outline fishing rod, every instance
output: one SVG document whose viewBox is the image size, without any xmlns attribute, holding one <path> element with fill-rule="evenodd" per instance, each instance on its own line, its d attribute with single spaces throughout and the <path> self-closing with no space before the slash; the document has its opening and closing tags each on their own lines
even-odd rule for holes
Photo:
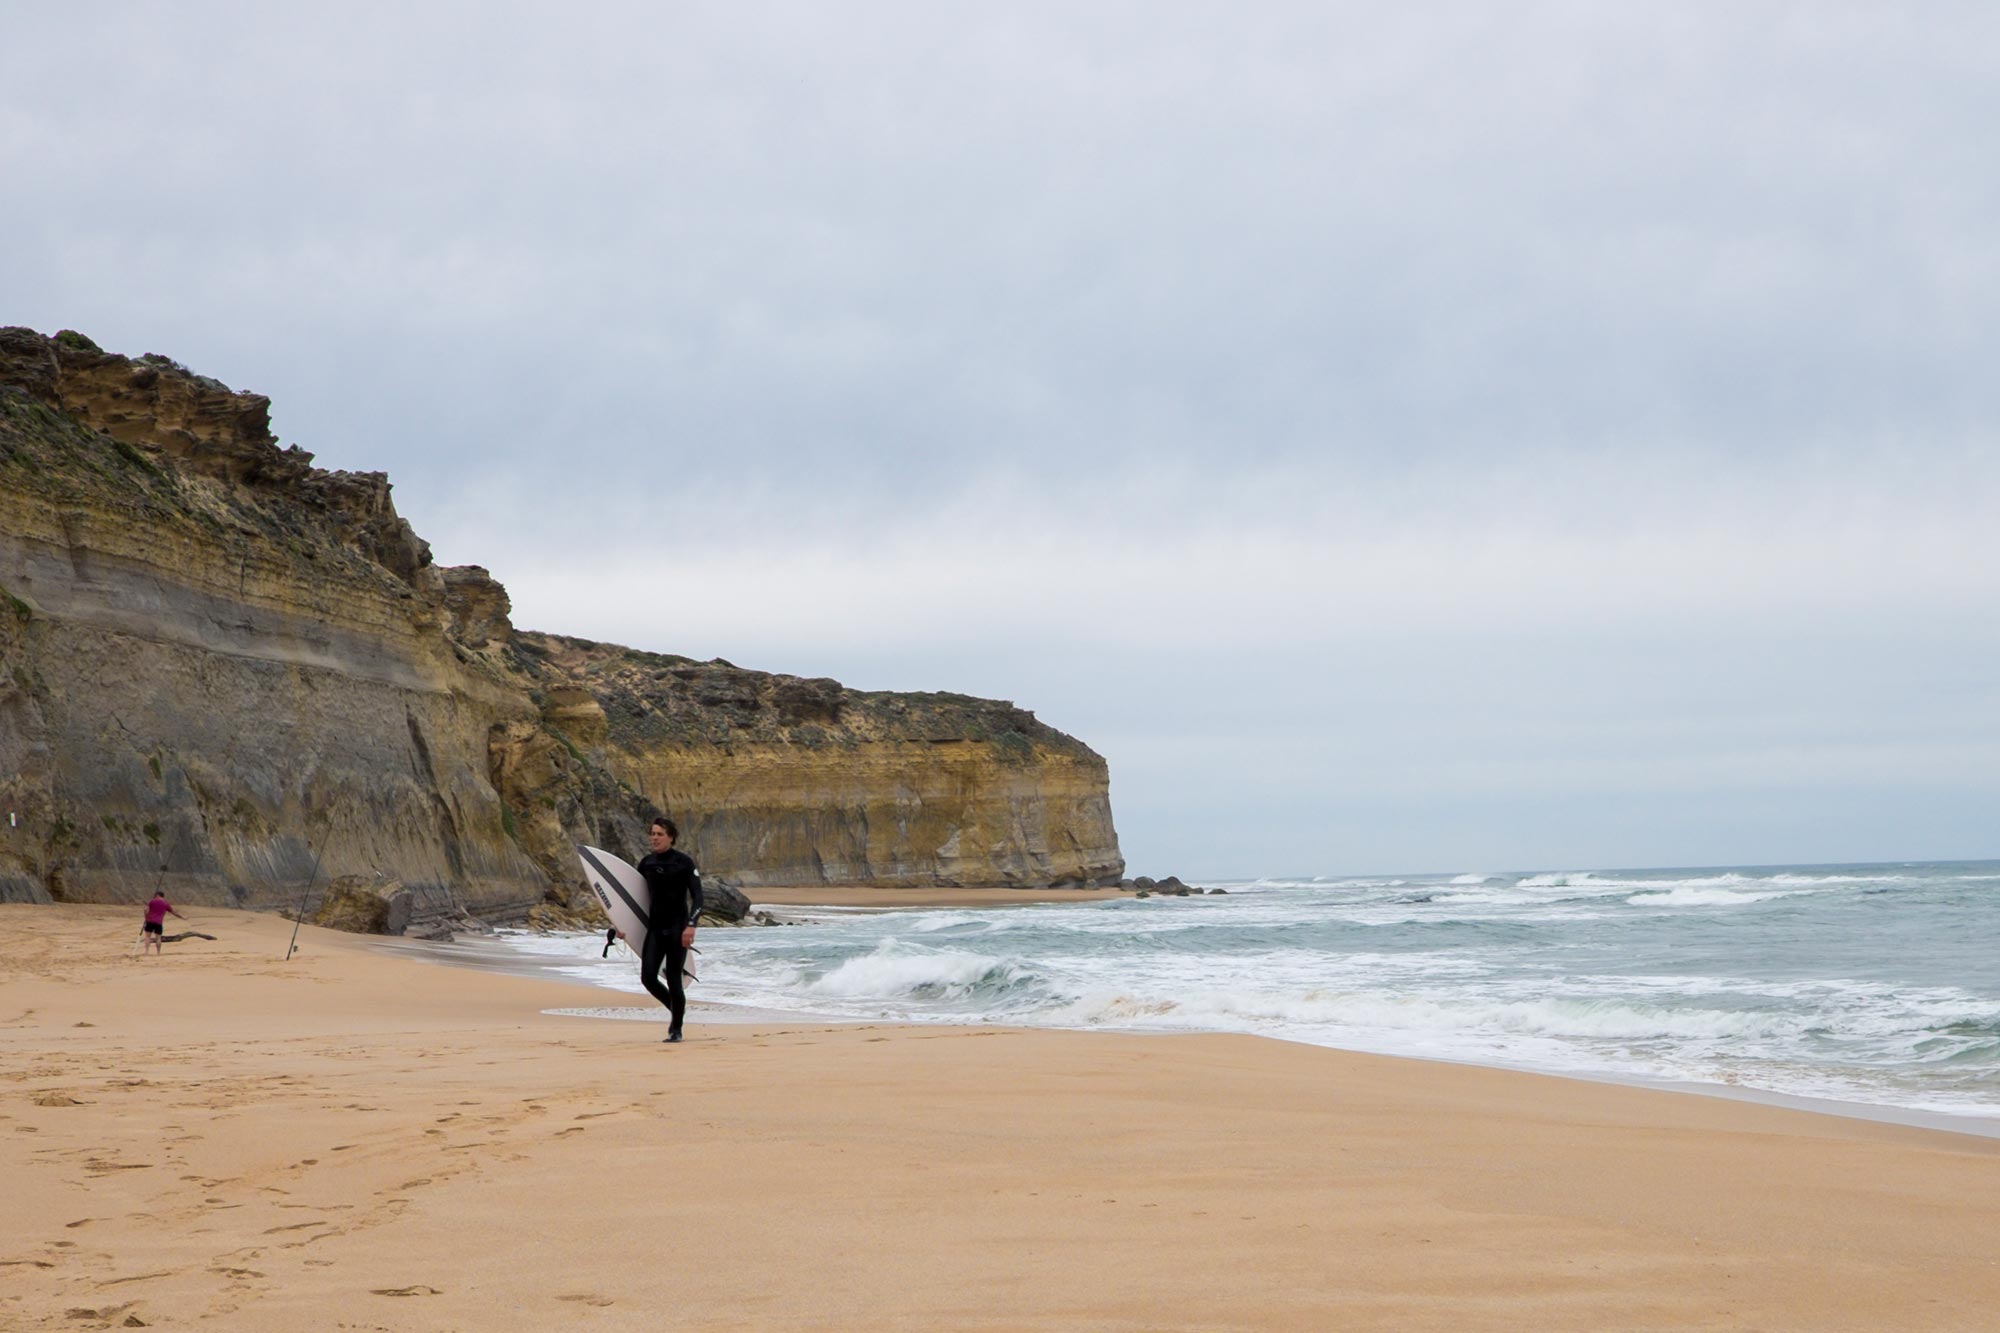
<svg viewBox="0 0 2000 1333">
<path fill-rule="evenodd" d="M 323 857 L 326 842 L 330 834 L 330 816 L 327 827 L 323 829 L 321 843 L 306 885 L 302 890 L 301 899 L 294 918 L 294 931 L 285 956 L 286 962 L 292 957 L 296 947 L 296 942 L 306 903 Z"/>
</svg>

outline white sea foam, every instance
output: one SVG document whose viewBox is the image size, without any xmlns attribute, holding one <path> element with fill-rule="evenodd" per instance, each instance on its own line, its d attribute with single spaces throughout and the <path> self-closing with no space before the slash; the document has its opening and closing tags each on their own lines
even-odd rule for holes
<svg viewBox="0 0 2000 1333">
<path fill-rule="evenodd" d="M 1626 901 L 1635 906 L 1724 907 L 1747 905 L 1788 896 L 1793 892 L 1789 890 L 1750 892 L 1685 887 L 1655 892 L 1645 892 L 1632 895 Z"/>
<path fill-rule="evenodd" d="M 1779 875 L 1761 876 L 1738 872 L 1730 872 L 1669 878 L 1658 875 L 1626 876 L 1597 872 L 1565 872 L 1525 876 L 1513 886 L 1522 889 L 1561 888 L 1594 892 L 1624 890 L 1672 891 L 1677 889 L 1744 888 L 1753 890 L 1775 885 L 1789 888 L 1859 882 L 1834 877 L 1790 876 Z"/>
<path fill-rule="evenodd" d="M 807 995 L 843 999 L 891 999 L 908 997 L 963 998 L 982 986 L 995 989 L 1021 978 L 1018 968 L 984 955 L 955 951 L 915 952 L 887 941 L 873 953 L 846 960 L 823 975 L 803 980 L 798 988 Z"/>
<path fill-rule="evenodd" d="M 1201 994 L 1181 999 L 1123 993 L 1096 996 L 1065 1007 L 1056 1017 L 1086 1024 L 1127 1024 L 1146 1017 L 1179 1027 L 1279 1027 L 1292 1032 L 1305 1028 L 1447 1034 L 1478 1032 L 1647 1041 L 1793 1035 L 1798 1021 L 1786 1015 L 1568 999 L 1485 1002 L 1317 989 L 1294 993 Z"/>
<path fill-rule="evenodd" d="M 1782 867 L 1640 872 L 1601 871 L 1225 881 L 1229 896 L 828 915 L 810 928 L 706 933 L 694 997 L 795 1013 L 936 1022 L 997 1021 L 1063 1026 L 1248 1032 L 1358 1049 L 1625 1077 L 1686 1079 L 1971 1113 L 2000 1114 L 2000 985 L 1990 960 L 1992 863 L 1975 868 Z M 636 992 L 637 969 L 626 952 L 600 962 L 601 935 L 521 939 L 569 975 Z M 1787 910 L 1746 915 L 1743 908 L 1783 898 Z"/>
</svg>

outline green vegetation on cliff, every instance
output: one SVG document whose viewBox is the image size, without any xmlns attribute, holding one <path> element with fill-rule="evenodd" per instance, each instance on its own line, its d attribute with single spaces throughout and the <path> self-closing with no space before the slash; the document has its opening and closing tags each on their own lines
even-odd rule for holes
<svg viewBox="0 0 2000 1333">
<path fill-rule="evenodd" d="M 609 740 L 627 748 L 661 744 L 776 743 L 812 747 L 880 742 L 971 742 L 995 745 L 1007 758 L 1026 762 L 1037 749 L 1093 757 L 1087 746 L 1010 703 L 945 692 L 857 691 L 828 678 L 807 678 L 749 670 L 721 660 L 706 662 L 563 636 L 516 631 L 513 640 L 518 668 L 541 685 L 562 684 L 586 689 L 603 710 Z"/>
</svg>

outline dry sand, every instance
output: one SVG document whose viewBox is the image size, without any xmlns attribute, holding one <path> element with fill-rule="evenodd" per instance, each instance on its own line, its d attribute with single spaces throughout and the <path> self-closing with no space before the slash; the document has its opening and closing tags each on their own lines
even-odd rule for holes
<svg viewBox="0 0 2000 1333">
<path fill-rule="evenodd" d="M 661 1046 L 657 1024 L 544 1016 L 543 1008 L 618 1002 L 602 991 L 392 958 L 364 941 L 307 928 L 300 957 L 281 962 L 289 922 L 209 909 L 189 913 L 220 942 L 174 944 L 160 960 L 129 958 L 138 909 L 0 906 L 0 1328 L 53 1330 L 127 1326 L 298 1329 L 1018 1328 L 1992 1328 L 2000 1324 L 2000 1142 L 1723 1100 L 1228 1037 L 1156 1037 L 923 1027 L 703 1025 L 697 1012 L 684 1045 Z"/>
</svg>

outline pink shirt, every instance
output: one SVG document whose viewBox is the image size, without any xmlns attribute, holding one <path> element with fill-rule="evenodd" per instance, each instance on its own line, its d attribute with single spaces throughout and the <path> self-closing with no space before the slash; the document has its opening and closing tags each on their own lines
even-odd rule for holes
<svg viewBox="0 0 2000 1333">
<path fill-rule="evenodd" d="M 146 923 L 151 924 L 163 924 L 164 920 L 170 909 L 170 903 L 162 896 L 156 896 L 147 904 L 146 913 Z"/>
</svg>

